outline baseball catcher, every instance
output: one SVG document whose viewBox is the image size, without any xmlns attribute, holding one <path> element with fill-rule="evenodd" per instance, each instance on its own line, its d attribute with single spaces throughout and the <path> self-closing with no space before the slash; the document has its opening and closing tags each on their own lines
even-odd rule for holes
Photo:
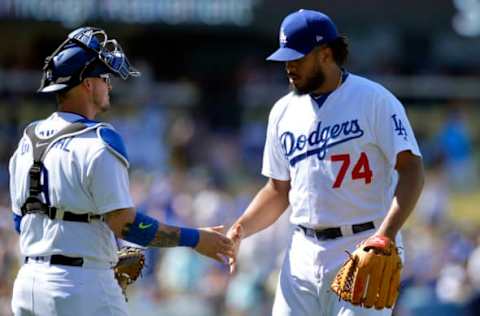
<svg viewBox="0 0 480 316">
<path fill-rule="evenodd" d="M 224 256 L 233 257 L 233 242 L 223 235 L 223 226 L 198 228 L 171 226 L 136 210 L 129 190 L 128 171 L 130 164 L 126 148 L 121 136 L 110 123 L 96 121 L 96 116 L 110 109 L 111 76 L 125 79 L 141 75 L 131 64 L 117 40 L 110 38 L 104 30 L 93 27 L 82 27 L 72 31 L 45 61 L 39 93 L 56 93 L 58 110 L 45 119 L 34 121 L 26 127 L 9 165 L 10 185 L 14 227 L 20 235 L 20 251 L 25 260 L 16 279 L 12 296 L 12 314 L 16 316 L 41 315 L 57 316 L 62 315 L 88 316 L 97 315 L 128 316 L 125 288 L 139 277 L 145 261 L 142 250 L 129 248 L 118 251 L 116 239 L 121 239 L 143 247 L 190 247 L 200 254 L 222 262 Z M 118 259 L 118 263 L 112 274 L 112 263 Z"/>
<path fill-rule="evenodd" d="M 401 270 L 402 264 L 398 249 L 393 241 L 386 237 L 382 236 L 373 236 L 362 242 L 352 254 L 349 253 L 349 258 L 341 268 L 335 277 L 331 285 L 331 289 L 338 295 L 340 299 L 350 302 L 354 305 L 358 305 L 367 308 L 375 307 L 377 309 L 392 308 L 398 296 Z"/>
</svg>

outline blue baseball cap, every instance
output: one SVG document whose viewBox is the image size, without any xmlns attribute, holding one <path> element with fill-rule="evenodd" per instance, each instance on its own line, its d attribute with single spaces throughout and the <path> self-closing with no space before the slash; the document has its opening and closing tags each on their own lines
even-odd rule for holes
<svg viewBox="0 0 480 316">
<path fill-rule="evenodd" d="M 339 36 L 336 26 L 328 16 L 322 13 L 317 11 L 302 9 L 288 15 L 281 24 L 279 38 L 280 48 L 268 57 L 267 60 L 274 61 L 290 61 L 302 58 L 313 50 L 316 46 L 330 42 L 338 38 Z"/>
</svg>

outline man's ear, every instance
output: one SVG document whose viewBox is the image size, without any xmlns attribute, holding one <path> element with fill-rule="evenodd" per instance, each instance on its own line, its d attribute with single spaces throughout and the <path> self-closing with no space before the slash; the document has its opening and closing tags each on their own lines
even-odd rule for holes
<svg viewBox="0 0 480 316">
<path fill-rule="evenodd" d="M 82 86 L 89 91 L 91 91 L 93 88 L 93 83 L 91 79 L 89 78 L 85 78 L 81 83 Z"/>
<path fill-rule="evenodd" d="M 322 61 L 325 62 L 333 61 L 333 53 L 332 49 L 328 46 L 325 46 L 322 50 L 323 58 L 322 56 Z"/>
<path fill-rule="evenodd" d="M 326 50 L 326 46 L 317 46 L 319 47 L 315 47 L 315 52 L 316 58 L 319 62 L 324 63 L 327 61 Z"/>
<path fill-rule="evenodd" d="M 317 60 L 323 63 L 327 62 L 330 57 L 331 59 L 331 54 L 330 50 L 327 45 L 323 45 L 315 48 L 316 52 L 316 56 Z"/>
</svg>

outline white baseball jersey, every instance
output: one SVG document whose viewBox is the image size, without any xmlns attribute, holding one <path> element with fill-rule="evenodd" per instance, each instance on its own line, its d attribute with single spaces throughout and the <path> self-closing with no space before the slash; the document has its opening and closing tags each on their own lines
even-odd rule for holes
<svg viewBox="0 0 480 316">
<path fill-rule="evenodd" d="M 408 150 L 420 157 L 420 151 L 404 109 L 400 102 L 388 91 L 380 85 L 359 76 L 349 74 L 341 85 L 328 96 L 323 104 L 319 104 L 309 95 L 298 96 L 292 92 L 279 100 L 271 110 L 264 153 L 262 174 L 273 179 L 292 181 L 289 198 L 292 209 L 291 223 L 313 228 L 332 227 L 361 223 L 383 218 L 390 207 L 399 175 L 394 170 L 398 153 Z"/>
<path fill-rule="evenodd" d="M 103 214 L 117 209 L 134 207 L 130 194 L 127 168 L 129 163 L 124 160 L 97 134 L 96 130 L 90 130 L 76 136 L 57 141 L 47 153 L 43 161 L 48 173 L 48 194 L 51 205 L 63 210 L 78 214 L 90 213 L 95 214 Z M 60 220 L 50 220 L 47 216 L 40 214 L 29 214 L 24 216 L 21 222 L 20 249 L 23 256 L 46 256 L 57 254 L 74 257 L 82 257 L 111 265 L 117 261 L 117 244 L 111 229 L 102 221 L 94 221 L 90 223 L 84 223 Z M 28 137 L 24 135 L 10 161 L 10 188 L 13 213 L 21 215 L 20 210 L 28 195 L 29 170 L 33 162 L 32 145 Z M 39 122 L 35 130 L 36 135 L 41 138 L 49 137 L 70 123 L 83 118 L 77 114 L 61 112 L 56 112 L 45 120 Z"/>
</svg>

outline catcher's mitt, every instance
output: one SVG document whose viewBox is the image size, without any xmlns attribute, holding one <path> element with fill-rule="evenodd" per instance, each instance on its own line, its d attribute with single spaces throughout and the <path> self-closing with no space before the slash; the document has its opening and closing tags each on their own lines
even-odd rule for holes
<svg viewBox="0 0 480 316">
<path fill-rule="evenodd" d="M 117 280 L 120 287 L 126 299 L 126 291 L 127 287 L 135 281 L 139 277 L 144 266 L 145 261 L 145 257 L 143 253 L 143 249 L 131 247 L 122 247 L 118 252 L 118 257 L 119 257 L 117 265 L 113 268 L 115 277 Z"/>
<path fill-rule="evenodd" d="M 356 305 L 362 306 L 368 308 L 374 307 L 377 309 L 390 308 L 394 305 L 399 293 L 400 275 L 402 267 L 402 262 L 397 248 L 394 242 L 388 238 L 383 236 L 373 236 L 362 242 L 352 254 L 349 254 L 349 258 L 341 268 L 335 277 L 331 285 L 331 289 L 342 299 Z"/>
</svg>

